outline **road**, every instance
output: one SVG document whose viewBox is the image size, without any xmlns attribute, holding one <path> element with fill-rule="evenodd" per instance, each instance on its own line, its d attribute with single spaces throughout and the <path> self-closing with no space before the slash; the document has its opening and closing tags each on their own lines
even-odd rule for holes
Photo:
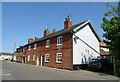
<svg viewBox="0 0 120 82">
<path fill-rule="evenodd" d="M 7 61 L 2 61 L 2 71 L 3 75 L 2 76 L 2 80 L 104 80 L 104 79 L 92 77 L 87 76 L 77 73 L 77 71 L 73 71 L 60 69 L 45 67 L 33 65 L 23 64 L 13 62 Z"/>
</svg>

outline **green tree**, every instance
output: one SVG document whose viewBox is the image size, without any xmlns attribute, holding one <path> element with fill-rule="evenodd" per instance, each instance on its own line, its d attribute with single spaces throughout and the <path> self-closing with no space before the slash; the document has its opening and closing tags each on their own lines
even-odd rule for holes
<svg viewBox="0 0 120 82">
<path fill-rule="evenodd" d="M 104 14 L 103 20 L 103 24 L 102 22 L 101 26 L 105 33 L 104 32 L 103 37 L 105 37 L 105 40 L 104 40 L 108 45 L 111 53 L 116 59 L 116 64 L 115 62 L 116 66 L 116 72 L 117 76 L 120 76 L 120 2 L 118 2 L 118 6 L 113 6 L 107 3 L 107 6 L 112 8 L 110 9 L 112 10 L 110 10 Z"/>
</svg>

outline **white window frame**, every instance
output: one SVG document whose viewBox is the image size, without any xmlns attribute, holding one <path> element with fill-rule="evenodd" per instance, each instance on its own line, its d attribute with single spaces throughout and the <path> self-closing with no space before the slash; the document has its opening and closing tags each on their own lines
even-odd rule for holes
<svg viewBox="0 0 120 82">
<path fill-rule="evenodd" d="M 58 53 L 56 54 L 56 61 L 57 63 L 62 63 L 62 61 L 59 60 L 62 60 L 62 53 Z M 61 54 L 61 57 L 60 58 L 58 54 Z M 60 59 L 61 58 L 61 59 Z"/>
<path fill-rule="evenodd" d="M 48 60 L 50 60 L 50 55 L 49 54 L 45 54 L 45 62 L 49 62 Z M 48 60 L 47 59 L 48 59 Z"/>
<path fill-rule="evenodd" d="M 30 55 L 28 55 L 27 61 L 30 61 Z"/>
<path fill-rule="evenodd" d="M 36 55 L 33 55 L 33 61 L 36 61 Z"/>
<path fill-rule="evenodd" d="M 61 46 L 62 45 L 62 36 L 57 37 L 57 46 Z M 61 40 L 60 39 L 61 39 Z M 60 41 L 61 41 L 61 42 Z"/>
<path fill-rule="evenodd" d="M 29 45 L 28 48 L 28 50 L 31 50 L 31 45 Z"/>
<path fill-rule="evenodd" d="M 37 45 L 37 43 L 34 44 L 34 49 L 36 49 Z"/>
<path fill-rule="evenodd" d="M 46 41 L 46 48 L 50 47 L 50 39 L 49 39 L 47 40 Z"/>
</svg>

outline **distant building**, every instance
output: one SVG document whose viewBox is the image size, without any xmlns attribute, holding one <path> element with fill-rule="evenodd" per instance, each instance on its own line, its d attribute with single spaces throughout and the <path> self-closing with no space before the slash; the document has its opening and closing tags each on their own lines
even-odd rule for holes
<svg viewBox="0 0 120 82">
<path fill-rule="evenodd" d="M 109 55 L 109 49 L 106 43 L 104 42 L 100 42 L 100 55 L 103 56 Z"/>
<path fill-rule="evenodd" d="M 112 63 L 112 57 L 110 53 L 110 51 L 108 45 L 104 42 L 100 42 L 100 57 L 102 58 L 106 58 L 109 59 Z"/>
<path fill-rule="evenodd" d="M 41 38 L 35 38 L 35 40 L 31 38 L 28 39 L 28 44 L 21 46 L 18 49 L 17 47 L 16 56 L 16 60 L 21 62 L 24 63 L 30 63 L 32 64 L 44 66 L 51 67 L 59 68 L 72 69 L 75 67 L 78 67 L 82 65 L 88 64 L 91 60 L 92 58 L 96 58 L 99 56 L 100 50 L 99 44 L 100 40 L 92 25 L 90 21 L 86 21 L 73 25 L 72 24 L 72 20 L 68 17 L 66 17 L 64 23 L 64 29 L 50 33 L 49 29 L 45 29 L 44 34 L 45 35 Z"/>
<path fill-rule="evenodd" d="M 0 52 L 0 60 L 12 60 L 12 55 L 14 54 L 5 52 Z"/>
</svg>

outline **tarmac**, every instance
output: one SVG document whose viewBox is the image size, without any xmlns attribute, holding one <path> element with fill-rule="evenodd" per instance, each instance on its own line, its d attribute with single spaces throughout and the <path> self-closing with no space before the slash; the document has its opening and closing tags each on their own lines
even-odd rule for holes
<svg viewBox="0 0 120 82">
<path fill-rule="evenodd" d="M 96 78 L 100 78 L 106 80 L 118 80 L 120 82 L 120 78 L 115 76 L 106 74 L 99 72 L 91 72 L 93 71 L 81 70 L 81 69 L 75 72 L 78 73 L 82 75 Z"/>
</svg>

